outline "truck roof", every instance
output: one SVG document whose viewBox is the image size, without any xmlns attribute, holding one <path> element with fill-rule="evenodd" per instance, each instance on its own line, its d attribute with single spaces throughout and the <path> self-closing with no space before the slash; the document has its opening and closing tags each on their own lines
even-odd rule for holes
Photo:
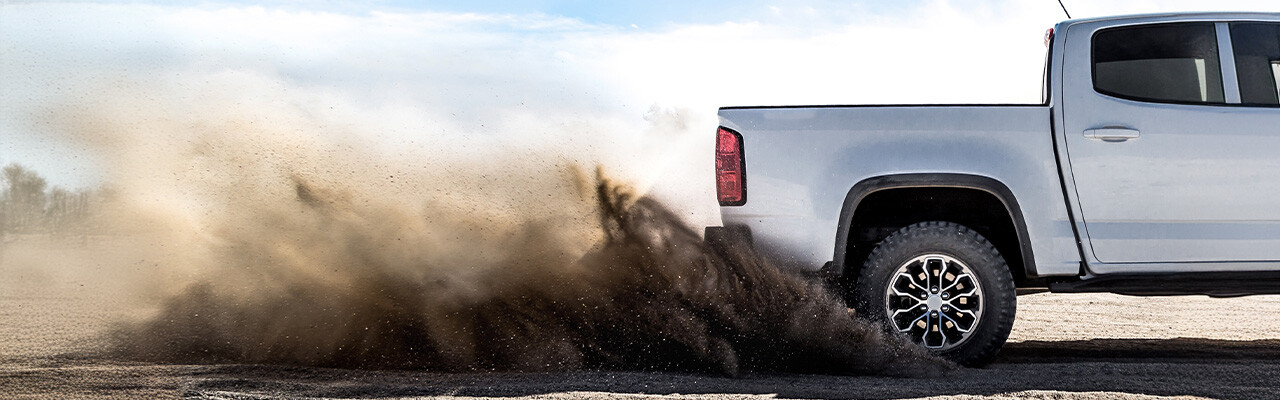
<svg viewBox="0 0 1280 400">
<path fill-rule="evenodd" d="M 1059 25 L 1063 27 L 1076 24 L 1109 21 L 1123 21 L 1144 22 L 1198 20 L 1231 21 L 1235 20 L 1242 21 L 1280 21 L 1280 13 L 1258 12 L 1173 12 L 1169 13 L 1158 13 L 1125 15 L 1072 19 L 1064 21 Z"/>
</svg>

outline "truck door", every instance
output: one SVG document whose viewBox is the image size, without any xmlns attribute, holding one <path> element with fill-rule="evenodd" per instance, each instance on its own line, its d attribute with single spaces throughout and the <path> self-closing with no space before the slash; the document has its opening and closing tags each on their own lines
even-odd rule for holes
<svg viewBox="0 0 1280 400">
<path fill-rule="evenodd" d="M 1277 23 L 1241 22 L 1175 22 L 1115 27 L 1104 21 L 1069 26 L 1062 77 L 1063 131 L 1071 173 L 1088 241 L 1102 272 L 1121 272 L 1139 268 L 1119 266 L 1108 271 L 1105 264 L 1182 263 L 1179 268 L 1194 270 L 1209 263 L 1239 262 L 1280 260 L 1280 94 L 1276 84 L 1280 71 L 1280 34 Z"/>
</svg>

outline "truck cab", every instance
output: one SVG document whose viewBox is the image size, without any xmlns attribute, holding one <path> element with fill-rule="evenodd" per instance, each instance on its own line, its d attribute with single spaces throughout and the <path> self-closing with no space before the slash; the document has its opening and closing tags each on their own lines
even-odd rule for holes
<svg viewBox="0 0 1280 400">
<path fill-rule="evenodd" d="M 1053 97 L 1054 119 L 1062 129 L 1057 138 L 1065 175 L 1064 184 L 1071 197 L 1088 272 L 1096 274 L 1275 270 L 1280 257 L 1280 162 L 1280 142 L 1277 79 L 1280 75 L 1280 21 L 1269 15 L 1206 14 L 1107 18 L 1060 23 L 1051 70 L 1060 71 L 1049 83 L 1060 90 Z"/>
</svg>

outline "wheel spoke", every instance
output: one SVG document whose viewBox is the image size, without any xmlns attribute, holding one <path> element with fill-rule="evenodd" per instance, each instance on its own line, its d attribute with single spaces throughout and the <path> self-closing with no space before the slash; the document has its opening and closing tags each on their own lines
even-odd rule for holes
<svg viewBox="0 0 1280 400">
<path fill-rule="evenodd" d="M 924 304 L 926 301 L 918 298 L 919 294 L 915 295 L 899 291 L 896 287 L 892 289 L 893 294 L 899 296 L 907 298 L 910 298 L 917 303 L 913 304 L 915 305 Z"/>
<path fill-rule="evenodd" d="M 927 317 L 929 313 L 925 312 L 918 317 L 914 319 L 907 324 L 905 328 L 898 328 L 900 332 L 909 332 L 915 324 L 922 319 Z"/>
<path fill-rule="evenodd" d="M 946 260 L 942 260 L 942 268 L 939 274 L 939 287 L 942 287 L 942 280 L 947 276 L 948 272 L 954 265 L 954 263 L 947 262 Z"/>
<path fill-rule="evenodd" d="M 953 323 L 955 327 L 955 329 L 962 333 L 969 333 L 972 328 L 973 323 L 970 323 L 969 328 L 961 328 L 960 323 L 944 313 L 940 315 L 945 318 L 949 321 Z"/>
<path fill-rule="evenodd" d="M 961 279 L 966 278 L 972 279 L 971 274 L 963 274 L 957 275 L 951 284 L 940 290 L 944 292 L 948 291 L 952 288 L 959 284 Z"/>
<path fill-rule="evenodd" d="M 957 308 L 952 308 L 952 309 L 961 314 L 966 314 L 970 317 L 975 319 L 976 321 L 977 317 L 977 316 L 974 312 Z"/>
<path fill-rule="evenodd" d="M 940 322 L 940 318 L 933 318 L 928 318 L 928 323 L 922 336 L 922 342 L 927 348 L 940 349 L 946 347 L 946 336 L 942 331 Z M 935 334 L 942 340 L 936 345 L 931 345 L 929 338 Z"/>
<path fill-rule="evenodd" d="M 904 276 L 907 277 L 911 284 L 915 285 L 917 287 L 923 288 L 927 288 L 927 282 L 923 285 L 916 281 L 915 277 L 909 273 L 904 271 L 899 273 L 898 276 L 900 277 Z"/>
<path fill-rule="evenodd" d="M 928 287 L 935 287 L 935 277 L 940 280 L 942 274 L 938 273 L 935 273 L 930 266 L 930 261 L 934 261 L 945 266 L 946 263 L 944 259 L 933 257 L 925 260 L 924 265 L 924 270 L 927 277 L 928 283 Z"/>
<path fill-rule="evenodd" d="M 896 318 L 899 314 L 905 313 L 913 311 L 921 311 L 923 312 L 928 310 L 921 310 L 918 308 L 903 308 L 893 313 L 892 316 Z"/>
</svg>

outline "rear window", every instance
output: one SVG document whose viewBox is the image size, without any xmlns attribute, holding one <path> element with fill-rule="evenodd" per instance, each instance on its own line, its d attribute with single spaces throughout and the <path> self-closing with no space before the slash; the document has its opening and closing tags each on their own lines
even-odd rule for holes
<svg viewBox="0 0 1280 400">
<path fill-rule="evenodd" d="M 1232 42 L 1242 103 L 1253 105 L 1280 105 L 1280 86 L 1276 85 L 1280 74 L 1280 24 L 1271 23 L 1241 22 L 1230 24 Z"/>
<path fill-rule="evenodd" d="M 1097 92 L 1116 97 L 1151 102 L 1206 104 L 1224 103 L 1224 96 L 1214 23 L 1173 23 L 1105 29 L 1094 34 L 1092 41 L 1093 84 Z"/>
</svg>

